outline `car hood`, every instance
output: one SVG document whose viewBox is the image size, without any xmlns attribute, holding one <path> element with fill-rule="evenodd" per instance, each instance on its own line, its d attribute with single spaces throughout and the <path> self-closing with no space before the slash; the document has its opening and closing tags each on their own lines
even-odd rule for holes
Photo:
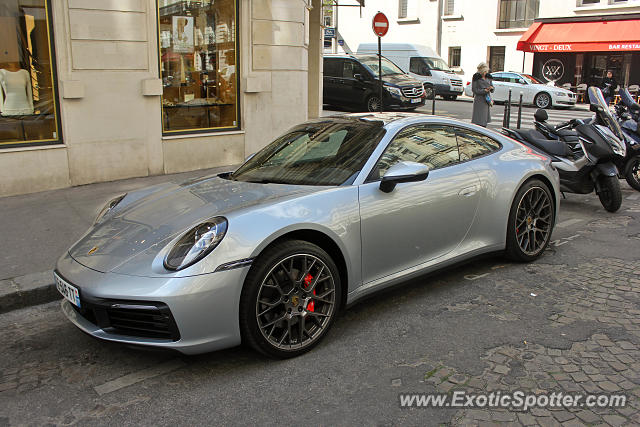
<svg viewBox="0 0 640 427">
<path fill-rule="evenodd" d="M 423 84 L 410 76 L 406 74 L 395 74 L 383 76 L 383 82 L 394 85 L 403 86 L 410 86 L 408 85 L 416 86 L 420 86 Z"/>
<path fill-rule="evenodd" d="M 571 91 L 561 87 L 545 85 L 543 84 L 535 84 L 530 86 L 534 87 L 534 88 L 539 91 L 556 92 L 562 92 L 568 94 L 573 92 Z"/>
<path fill-rule="evenodd" d="M 174 238 L 201 222 L 216 216 L 221 216 L 257 205 L 279 201 L 320 190 L 324 187 L 252 183 L 228 180 L 217 176 L 212 176 L 183 183 L 169 183 L 129 193 L 105 218 L 91 228 L 69 251 L 70 256 L 85 266 L 100 272 L 108 272 L 113 271 L 137 255 L 154 247 L 159 251 Z"/>
</svg>

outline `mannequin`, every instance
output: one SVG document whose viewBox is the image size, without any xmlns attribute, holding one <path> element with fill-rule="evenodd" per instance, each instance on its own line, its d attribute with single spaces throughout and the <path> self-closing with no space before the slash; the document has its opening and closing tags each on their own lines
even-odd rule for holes
<svg viewBox="0 0 640 427">
<path fill-rule="evenodd" d="M 34 113 L 33 99 L 30 75 L 27 70 L 21 69 L 16 65 L 12 65 L 5 69 L 0 69 L 0 115 L 5 116 L 9 116 L 30 115 Z"/>
</svg>

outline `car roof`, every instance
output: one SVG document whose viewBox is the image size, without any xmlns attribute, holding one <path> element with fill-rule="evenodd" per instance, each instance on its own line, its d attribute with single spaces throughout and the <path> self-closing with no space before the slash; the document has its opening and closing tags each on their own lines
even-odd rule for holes
<svg viewBox="0 0 640 427">
<path fill-rule="evenodd" d="M 377 57 L 377 54 L 372 54 L 368 53 L 366 54 L 326 54 L 325 53 L 324 58 L 329 58 L 348 59 L 346 58 L 353 59 L 357 59 L 371 57 Z"/>
</svg>

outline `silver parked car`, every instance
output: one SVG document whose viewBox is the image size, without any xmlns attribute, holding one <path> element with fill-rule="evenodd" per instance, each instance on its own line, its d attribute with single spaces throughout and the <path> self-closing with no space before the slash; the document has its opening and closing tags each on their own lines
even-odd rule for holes
<svg viewBox="0 0 640 427">
<path fill-rule="evenodd" d="M 245 343 L 271 357 L 291 357 L 309 350 L 322 339 L 342 308 L 377 290 L 482 253 L 504 251 L 514 260 L 531 261 L 540 256 L 549 242 L 559 205 L 559 177 L 547 158 L 502 135 L 480 127 L 445 118 L 406 113 L 366 113 L 316 119 L 296 126 L 261 150 L 234 172 L 214 175 L 182 183 L 168 183 L 128 193 L 109 202 L 88 232 L 58 260 L 55 276 L 58 289 L 66 297 L 61 307 L 68 318 L 84 332 L 105 340 L 180 350 L 189 355 Z"/>
</svg>

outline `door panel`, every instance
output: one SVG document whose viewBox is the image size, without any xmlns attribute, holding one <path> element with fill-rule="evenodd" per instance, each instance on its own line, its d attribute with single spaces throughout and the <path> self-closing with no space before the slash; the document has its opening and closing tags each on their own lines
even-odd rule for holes
<svg viewBox="0 0 640 427">
<path fill-rule="evenodd" d="M 416 161 L 434 168 L 425 181 L 399 184 L 391 193 L 381 192 L 378 180 L 361 185 L 359 189 L 362 241 L 362 271 L 364 283 L 370 282 L 445 255 L 455 249 L 464 239 L 473 222 L 480 197 L 480 184 L 477 175 L 468 162 L 460 163 L 455 134 L 451 128 L 432 126 L 421 126 L 399 132 L 379 161 L 374 173 L 382 176 L 389 167 L 399 161 Z"/>
</svg>

